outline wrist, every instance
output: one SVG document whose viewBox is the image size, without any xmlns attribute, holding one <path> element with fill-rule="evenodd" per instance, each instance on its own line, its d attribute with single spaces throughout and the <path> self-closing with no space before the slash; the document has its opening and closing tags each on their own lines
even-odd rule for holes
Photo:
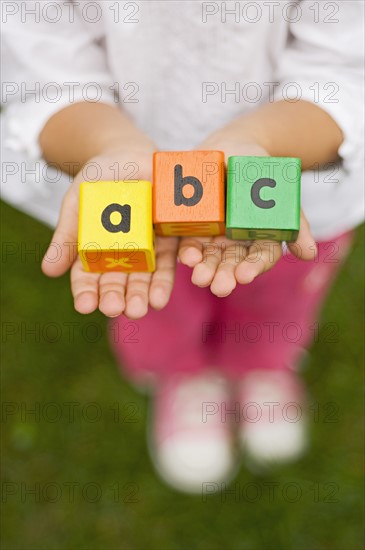
<svg viewBox="0 0 365 550">
<path fill-rule="evenodd" d="M 152 163 L 152 155 L 157 149 L 153 142 L 144 136 L 138 139 L 134 138 L 128 139 L 124 137 L 121 139 L 106 139 L 100 143 L 98 156 L 116 156 L 125 155 L 127 152 L 138 157 L 138 155 L 145 157 L 150 155 Z"/>
<path fill-rule="evenodd" d="M 233 130 L 229 127 L 222 129 L 209 136 L 198 148 L 201 150 L 220 150 L 225 153 L 226 161 L 229 156 L 268 156 L 269 154 L 266 148 L 261 145 L 256 139 L 256 137 L 248 133 Z"/>
<path fill-rule="evenodd" d="M 128 141 L 120 140 L 106 145 L 101 148 L 100 153 L 89 158 L 76 172 L 80 175 L 77 179 L 81 181 L 87 179 L 90 173 L 95 178 L 95 171 L 98 177 L 97 180 L 111 180 L 115 181 L 130 180 L 143 180 L 152 181 L 152 156 L 155 149 L 152 144 L 140 141 L 137 143 L 131 143 Z"/>
</svg>

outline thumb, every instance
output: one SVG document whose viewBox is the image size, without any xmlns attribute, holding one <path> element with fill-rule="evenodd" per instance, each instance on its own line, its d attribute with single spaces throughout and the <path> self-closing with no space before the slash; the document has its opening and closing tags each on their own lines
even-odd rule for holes
<svg viewBox="0 0 365 550">
<path fill-rule="evenodd" d="M 302 210 L 301 209 L 300 220 L 300 229 L 299 234 L 297 240 L 293 243 L 288 243 L 288 247 L 292 254 L 298 258 L 304 260 L 314 260 L 317 255 L 317 246 L 313 236 L 311 232 L 309 224 Z"/>
<path fill-rule="evenodd" d="M 50 277 L 57 277 L 63 275 L 72 265 L 77 257 L 78 213 L 78 197 L 73 188 L 70 188 L 63 200 L 58 223 L 51 242 L 43 258 L 41 267 L 44 274 Z"/>
</svg>

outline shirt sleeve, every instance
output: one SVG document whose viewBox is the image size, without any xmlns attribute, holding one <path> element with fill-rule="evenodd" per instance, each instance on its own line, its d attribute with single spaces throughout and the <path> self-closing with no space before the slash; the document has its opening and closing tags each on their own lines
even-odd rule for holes
<svg viewBox="0 0 365 550">
<path fill-rule="evenodd" d="M 7 146 L 14 150 L 23 152 L 31 158 L 39 158 L 41 154 L 38 140 L 43 127 L 52 115 L 69 105 L 81 101 L 97 101 L 114 105 L 117 100 L 113 91 L 113 81 L 109 70 L 103 45 L 103 30 L 102 7 L 99 14 L 97 9 L 98 3 L 94 2 L 95 13 L 82 13 L 79 2 L 73 3 L 60 0 L 48 4 L 47 11 L 42 2 L 28 1 L 26 2 L 12 2 L 12 13 L 7 13 L 3 28 L 3 66 L 2 105 L 4 112 L 4 136 Z"/>
<path fill-rule="evenodd" d="M 288 45 L 283 54 L 278 69 L 279 97 L 286 99 L 301 99 L 315 103 L 331 115 L 343 132 L 344 140 L 338 153 L 343 161 L 343 168 L 351 170 L 352 162 L 358 163 L 362 148 L 364 127 L 363 128 L 364 112 L 363 73 L 364 55 L 364 3 L 360 1 L 313 2 L 304 0 L 294 5 L 290 17 L 290 32 Z"/>
</svg>

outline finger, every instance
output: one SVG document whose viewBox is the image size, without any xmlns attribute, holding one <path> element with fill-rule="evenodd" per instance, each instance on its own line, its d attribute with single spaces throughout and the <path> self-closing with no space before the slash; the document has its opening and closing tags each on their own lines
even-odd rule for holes
<svg viewBox="0 0 365 550">
<path fill-rule="evenodd" d="M 246 258 L 236 267 L 235 274 L 237 281 L 241 284 L 247 284 L 251 282 L 259 275 L 271 269 L 275 265 L 282 255 L 282 245 L 280 242 L 268 241 L 257 241 L 251 245 L 248 251 Z"/>
<path fill-rule="evenodd" d="M 218 266 L 211 285 L 211 289 L 212 293 L 219 297 L 229 296 L 236 286 L 237 282 L 235 275 L 235 270 L 237 266 L 247 255 L 247 249 L 243 243 L 234 242 L 222 252 L 221 262 Z"/>
<path fill-rule="evenodd" d="M 169 300 L 172 290 L 175 276 L 177 255 L 179 240 L 175 238 L 163 238 L 165 239 L 156 241 L 156 271 L 152 274 L 152 278 L 149 291 L 149 302 L 153 308 L 159 310 L 166 306 Z"/>
<path fill-rule="evenodd" d="M 73 265 L 71 271 L 71 288 L 74 300 L 74 307 L 79 313 L 88 314 L 94 311 L 98 305 L 98 285 L 100 274 L 90 273 L 84 271 L 80 259 L 78 258 Z"/>
<path fill-rule="evenodd" d="M 131 319 L 138 319 L 146 315 L 148 308 L 149 289 L 151 280 L 152 278 L 151 273 L 131 273 L 128 277 L 126 295 L 126 302 L 125 315 Z"/>
<path fill-rule="evenodd" d="M 44 256 L 42 263 L 42 270 L 47 276 L 54 277 L 58 277 L 67 271 L 74 262 L 77 256 L 78 211 L 78 197 L 74 190 L 70 188 L 63 200 L 58 223 L 51 242 Z"/>
<path fill-rule="evenodd" d="M 120 272 L 108 272 L 101 275 L 99 283 L 99 310 L 108 317 L 116 317 L 124 312 L 126 305 L 125 296 L 128 274 Z"/>
<path fill-rule="evenodd" d="M 288 243 L 288 247 L 292 254 L 300 259 L 305 260 L 314 260 L 317 255 L 317 246 L 313 236 L 311 232 L 309 224 L 302 210 L 301 212 L 300 221 L 300 229 L 299 234 L 297 240 L 293 243 Z"/>
<path fill-rule="evenodd" d="M 178 255 L 180 262 L 189 267 L 193 267 L 203 260 L 203 245 L 213 238 L 205 237 L 185 237 L 181 238 L 179 248 Z"/>
<path fill-rule="evenodd" d="M 203 256 L 202 261 L 195 266 L 193 270 L 192 279 L 193 284 L 200 287 L 208 287 L 212 282 L 222 256 L 222 242 L 226 240 L 223 238 L 217 238 L 203 243 Z"/>
</svg>

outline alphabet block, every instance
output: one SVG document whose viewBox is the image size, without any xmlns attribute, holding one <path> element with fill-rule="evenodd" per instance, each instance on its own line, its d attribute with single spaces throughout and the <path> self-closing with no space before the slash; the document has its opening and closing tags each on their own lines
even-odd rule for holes
<svg viewBox="0 0 365 550">
<path fill-rule="evenodd" d="M 153 165 L 153 220 L 157 234 L 165 236 L 204 236 L 224 234 L 225 228 L 224 220 L 225 212 L 224 174 L 225 170 L 223 153 L 219 151 L 188 151 L 184 152 L 158 152 L 154 154 Z"/>
<path fill-rule="evenodd" d="M 301 160 L 296 158 L 272 157 L 248 157 L 234 156 L 228 158 L 227 187 L 227 201 L 226 234 L 228 238 L 235 240 L 249 240 L 268 239 L 278 241 L 295 241 L 298 235 L 300 224 L 300 192 Z"/>
<path fill-rule="evenodd" d="M 94 183 L 88 182 L 82 183 L 80 188 L 79 241 L 78 250 L 84 269 L 90 272 L 106 272 L 113 271 L 124 272 L 155 271 L 155 257 L 153 241 L 152 212 L 152 184 L 147 181 L 139 181 L 135 182 L 127 181 L 103 181 Z"/>
</svg>

